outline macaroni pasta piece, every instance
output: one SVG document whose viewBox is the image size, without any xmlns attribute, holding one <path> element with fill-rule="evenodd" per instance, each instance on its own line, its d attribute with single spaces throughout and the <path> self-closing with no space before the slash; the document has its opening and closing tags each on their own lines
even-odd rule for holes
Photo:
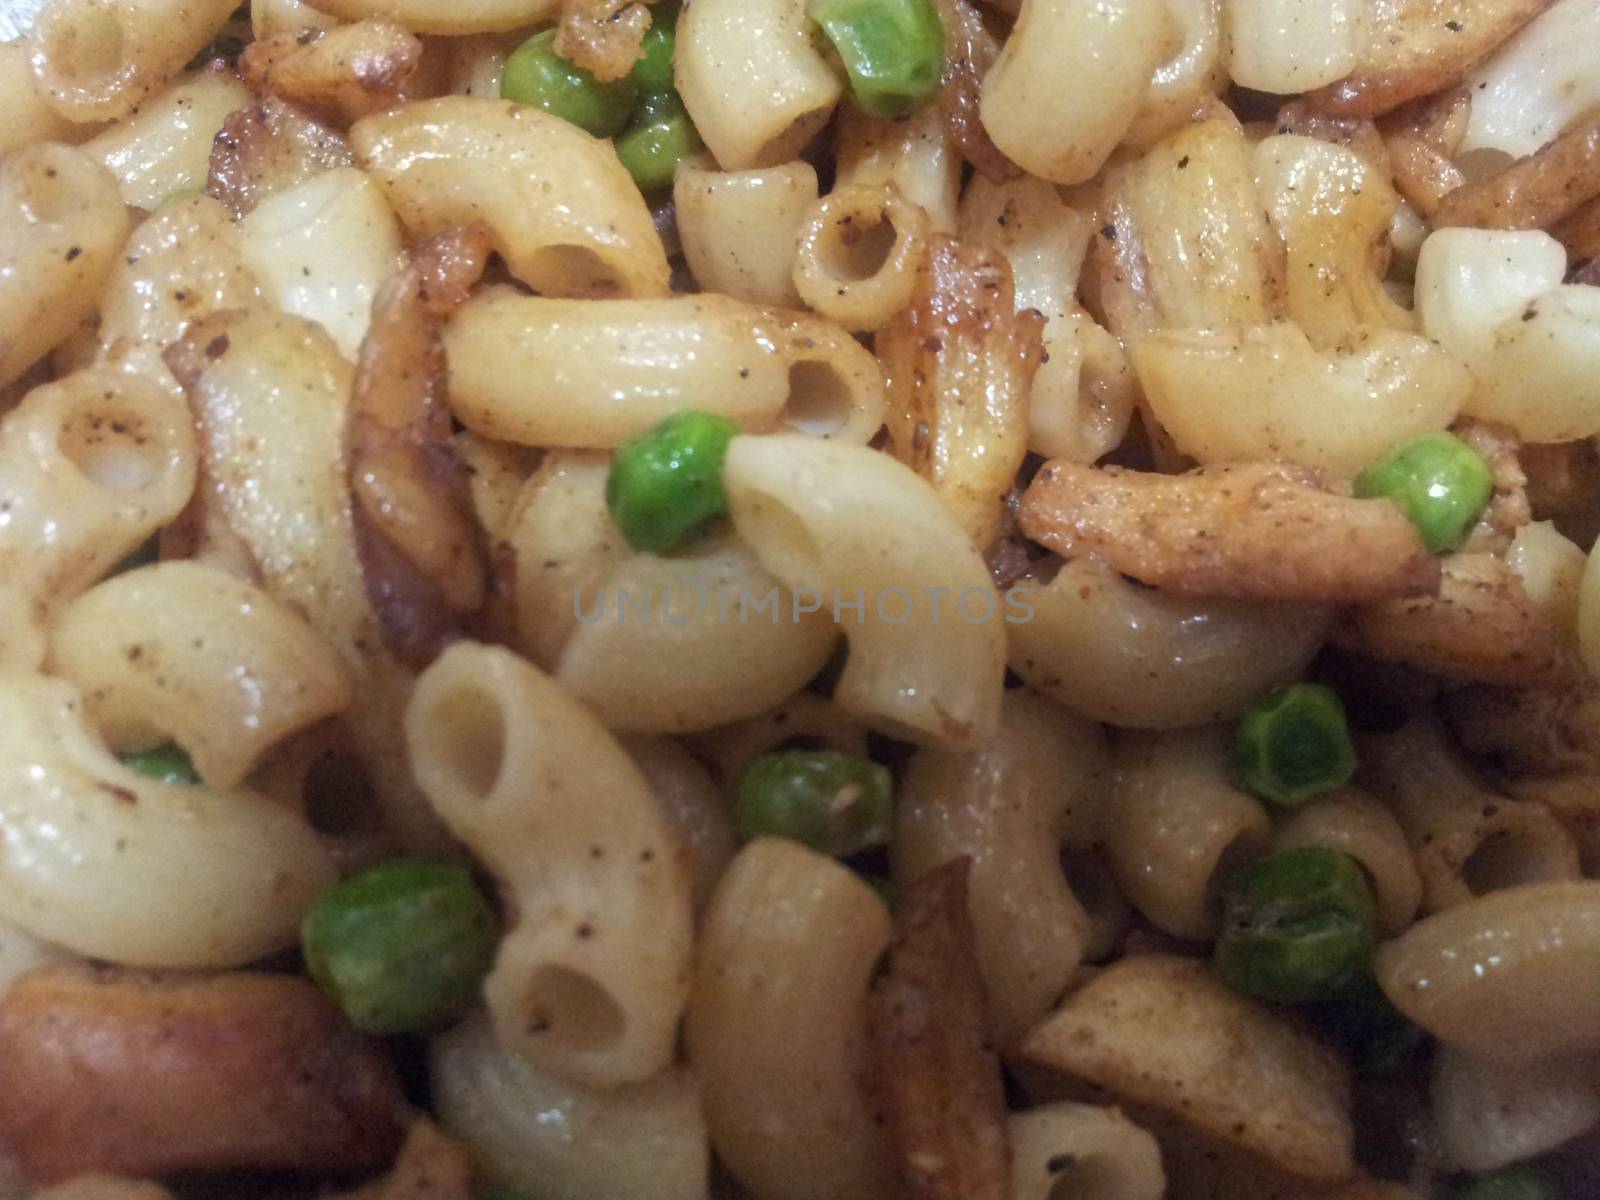
<svg viewBox="0 0 1600 1200">
<path fill-rule="evenodd" d="M 817 171 L 808 163 L 796 162 L 760 169 L 720 172 L 690 161 L 681 165 L 676 173 L 673 195 L 678 231 L 689 270 L 702 289 L 752 303 L 796 307 L 801 303 L 793 278 L 794 254 L 806 216 L 818 198 Z"/>
<path fill-rule="evenodd" d="M 1161 1150 L 1154 1137 L 1115 1108 L 1060 1102 L 1013 1113 L 1008 1122 L 1012 1156 L 1012 1200 L 1052 1200 L 1064 1194 L 1087 1200 L 1161 1200 L 1166 1193 L 1166 1179 L 1162 1169 Z"/>
</svg>

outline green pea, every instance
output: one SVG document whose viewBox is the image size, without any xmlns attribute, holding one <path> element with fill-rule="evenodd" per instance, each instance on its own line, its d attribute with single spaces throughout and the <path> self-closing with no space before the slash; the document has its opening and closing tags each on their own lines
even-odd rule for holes
<svg viewBox="0 0 1600 1200">
<path fill-rule="evenodd" d="M 667 92 L 675 88 L 673 68 L 677 14 L 675 9 L 659 4 L 652 9 L 652 22 L 643 39 L 641 56 L 633 68 L 633 77 L 642 93 Z"/>
<path fill-rule="evenodd" d="M 1446 432 L 1434 432 L 1409 440 L 1360 474 L 1354 482 L 1354 494 L 1361 498 L 1387 497 L 1397 505 L 1415 525 L 1428 549 L 1436 554 L 1459 548 L 1494 493 L 1492 474 L 1485 460 L 1462 440 Z"/>
<path fill-rule="evenodd" d="M 194 785 L 201 780 L 188 754 L 175 744 L 167 743 L 146 751 L 121 755 L 120 760 L 126 766 L 139 773 L 168 784 Z"/>
<path fill-rule="evenodd" d="M 1376 909 L 1370 888 L 1359 865 L 1347 855 L 1324 847 L 1308 846 L 1275 852 L 1246 866 L 1233 877 L 1225 890 L 1222 930 L 1215 948 L 1215 960 L 1222 977 L 1237 989 L 1281 1004 L 1330 999 L 1345 989 L 1368 967 L 1376 942 Z"/>
<path fill-rule="evenodd" d="M 642 99 L 635 118 L 615 142 L 616 153 L 643 193 L 662 192 L 672 186 L 677 165 L 698 150 L 702 144 L 677 92 L 647 93 Z"/>
<path fill-rule="evenodd" d="M 1362 973 L 1336 997 L 1319 1007 L 1314 1014 L 1318 1026 L 1331 1043 L 1345 1054 L 1359 1074 L 1366 1076 L 1392 1075 L 1405 1068 L 1424 1041 L 1424 1033 L 1394 1007 L 1370 973 Z"/>
<path fill-rule="evenodd" d="M 1234 760 L 1248 788 L 1262 798 L 1286 806 L 1296 806 L 1317 795 L 1346 784 L 1357 769 L 1357 760 L 1339 695 L 1323 685 L 1295 682 L 1260 699 L 1248 709 L 1237 726 L 1234 741 Z"/>
<path fill-rule="evenodd" d="M 730 440 L 739 432 L 733 422 L 720 416 L 690 409 L 671 416 L 641 436 L 618 447 L 605 487 L 607 507 L 631 548 L 662 554 L 681 546 L 728 509 L 721 477 L 722 465 Z"/>
<path fill-rule="evenodd" d="M 397 859 L 375 866 L 332 887 L 319 896 L 301 923 L 302 952 L 310 975 L 360 1030 L 385 1035 L 424 1030 L 438 1025 L 470 1001 L 493 960 L 497 941 L 496 919 L 486 899 L 466 870 L 453 864 Z"/>
<path fill-rule="evenodd" d="M 1534 1169 L 1524 1166 L 1515 1166 L 1475 1176 L 1457 1187 L 1454 1192 L 1455 1200 L 1557 1200 L 1557 1192 L 1548 1180 Z"/>
<path fill-rule="evenodd" d="M 905 117 L 923 104 L 939 88 L 944 60 L 945 33 L 933 0 L 811 0 L 809 15 L 822 30 L 844 64 L 852 96 L 860 109 L 877 118 Z"/>
<path fill-rule="evenodd" d="M 787 837 L 833 857 L 844 857 L 887 842 L 892 814 L 890 774 L 885 767 L 858 756 L 829 750 L 772 752 L 754 760 L 739 782 L 737 812 L 741 836 L 748 840 L 764 836 Z"/>
<path fill-rule="evenodd" d="M 548 30 L 525 41 L 506 59 L 501 86 L 502 98 L 534 106 L 578 126 L 596 137 L 612 137 L 626 125 L 636 97 L 636 86 L 631 75 L 611 82 L 601 82 L 588 70 L 557 54 L 553 48 L 555 30 Z"/>
</svg>

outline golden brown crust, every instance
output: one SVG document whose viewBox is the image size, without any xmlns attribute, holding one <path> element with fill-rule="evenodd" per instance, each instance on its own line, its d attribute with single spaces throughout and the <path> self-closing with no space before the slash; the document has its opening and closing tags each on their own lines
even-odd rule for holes
<svg viewBox="0 0 1600 1200">
<path fill-rule="evenodd" d="M 996 183 L 1019 177 L 1024 172 L 998 149 L 991 139 L 980 117 L 981 85 L 998 54 L 997 42 L 988 32 L 977 9 L 966 0 L 935 0 L 945 32 L 946 54 L 939 103 L 947 136 L 979 174 Z"/>
<path fill-rule="evenodd" d="M 1280 109 L 1276 124 L 1276 133 L 1304 136 L 1346 147 L 1362 157 L 1368 164 L 1387 175 L 1391 173 L 1389 151 L 1377 126 L 1370 118 L 1337 116 L 1317 111 L 1301 100 L 1296 100 Z"/>
<path fill-rule="evenodd" d="M 1444 196 L 1433 215 L 1435 227 L 1464 226 L 1494 229 L 1548 229 L 1600 194 L 1600 116 L 1596 116 L 1560 136 L 1533 154 L 1525 157 L 1493 176 L 1460 187 Z"/>
<path fill-rule="evenodd" d="M 309 30 L 299 33 L 281 33 L 250 43 L 239 58 L 240 75 L 255 92 L 275 95 L 329 118 L 346 123 L 394 104 L 422 61 L 422 41 L 397 23 L 375 18 L 340 26 L 330 31 Z"/>
<path fill-rule="evenodd" d="M 1020 519 L 1024 534 L 1066 557 L 1097 554 L 1116 570 L 1163 590 L 1190 595 L 1348 603 L 1387 597 L 1433 593 L 1439 584 L 1439 567 L 1411 523 L 1387 500 L 1353 500 L 1320 489 L 1311 473 L 1275 463 L 1204 468 L 1178 477 L 1113 468 L 1094 468 L 1058 461 L 1045 465 L 1023 496 Z"/>
<path fill-rule="evenodd" d="M 1434 213 L 1445 196 L 1465 184 L 1465 176 L 1452 160 L 1466 132 L 1471 100 L 1466 87 L 1457 87 L 1408 104 L 1383 118 L 1380 128 L 1386 140 L 1393 181 L 1398 192 L 1425 215 Z"/>
<path fill-rule="evenodd" d="M 205 976 L 161 976 L 77 966 L 38 971 L 15 984 L 0 1005 L 0 1061 L 5 1064 L 6 1086 L 0 1089 L 0 1138 L 34 1179 L 52 1182 L 88 1170 L 148 1176 L 180 1171 L 249 1168 L 325 1171 L 359 1171 L 387 1163 L 401 1140 L 405 1106 L 382 1044 L 357 1034 L 307 979 L 295 976 L 236 972 Z"/>
<path fill-rule="evenodd" d="M 652 22 L 648 6 L 656 0 L 564 0 L 553 48 L 559 54 L 591 72 L 601 81 L 616 80 L 628 74 L 641 56 L 643 38 Z"/>
<path fill-rule="evenodd" d="M 869 998 L 869 1035 L 881 1092 L 910 1200 L 1006 1200 L 1011 1195 L 1005 1105 L 998 1058 L 986 1038 L 983 991 L 967 897 L 971 859 L 961 858 L 929 871 L 903 892 L 896 905 L 894 942 Z"/>
<path fill-rule="evenodd" d="M 344 136 L 283 100 L 268 95 L 258 104 L 231 113 L 213 143 L 206 192 L 226 205 L 237 219 L 255 208 L 268 194 L 291 187 L 327 170 L 353 165 L 354 157 Z"/>
</svg>

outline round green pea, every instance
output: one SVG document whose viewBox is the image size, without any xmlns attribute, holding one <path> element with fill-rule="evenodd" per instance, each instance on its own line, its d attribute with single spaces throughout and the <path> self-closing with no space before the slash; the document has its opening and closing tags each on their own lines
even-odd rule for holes
<svg viewBox="0 0 1600 1200">
<path fill-rule="evenodd" d="M 1455 1200 L 1557 1200 L 1557 1192 L 1548 1180 L 1533 1168 L 1522 1166 L 1513 1166 L 1489 1173 L 1478 1175 L 1461 1184 L 1453 1193 Z"/>
<path fill-rule="evenodd" d="M 413 1032 L 437 1026 L 471 1000 L 493 960 L 497 943 L 497 923 L 488 902 L 466 869 L 452 864 L 401 859 L 381 863 L 332 887 L 319 896 L 301 923 L 302 952 L 310 975 L 360 1030 L 382 1035 Z"/>
<path fill-rule="evenodd" d="M 200 780 L 190 756 L 180 747 L 170 742 L 149 750 L 121 755 L 120 760 L 124 765 L 139 773 L 168 784 L 189 785 L 197 784 Z"/>
<path fill-rule="evenodd" d="M 1293 806 L 1349 782 L 1358 764 L 1342 703 L 1336 693 L 1326 686 L 1301 682 L 1279 689 L 1251 705 L 1235 730 L 1234 759 L 1247 787 L 1258 796 L 1281 805 Z"/>
<path fill-rule="evenodd" d="M 652 22 L 643 39 L 640 57 L 634 65 L 632 75 L 641 92 L 645 94 L 672 91 L 675 85 L 673 66 L 677 17 L 676 10 L 664 5 L 657 5 L 652 10 Z"/>
<path fill-rule="evenodd" d="M 631 75 L 609 82 L 601 82 L 588 70 L 557 54 L 553 48 L 555 30 L 548 30 L 524 41 L 506 60 L 500 89 L 502 98 L 538 107 L 579 127 L 597 137 L 612 137 L 627 124 L 638 91 Z"/>
<path fill-rule="evenodd" d="M 944 60 L 945 40 L 942 22 L 932 0 L 812 0 L 809 12 L 843 62 L 854 101 L 869 116 L 893 118 L 907 116 L 927 101 L 940 86 Z"/>
<path fill-rule="evenodd" d="M 1237 989 L 1271 1001 L 1290 1004 L 1329 999 L 1345 990 L 1368 968 L 1376 942 L 1376 909 L 1369 885 L 1359 865 L 1347 855 L 1318 845 L 1278 851 L 1246 866 L 1234 876 L 1225 890 L 1222 929 L 1215 948 L 1215 962 L 1222 977 Z"/>
<path fill-rule="evenodd" d="M 605 496 L 608 509 L 629 545 L 634 549 L 663 554 L 681 546 L 728 509 L 722 481 L 722 465 L 729 443 L 738 431 L 733 422 L 711 413 L 688 410 L 672 415 L 640 437 L 624 443 L 617 450 L 606 483 Z"/>
<path fill-rule="evenodd" d="M 616 154 L 643 193 L 661 192 L 672 186 L 678 164 L 698 150 L 703 143 L 676 92 L 648 93 L 642 99 L 636 117 L 615 141 Z"/>
<path fill-rule="evenodd" d="M 1360 498 L 1386 497 L 1398 505 L 1416 527 L 1430 552 L 1441 553 L 1459 548 L 1494 493 L 1492 473 L 1485 460 L 1463 441 L 1448 432 L 1434 432 L 1409 440 L 1366 469 L 1354 482 L 1354 494 Z"/>
<path fill-rule="evenodd" d="M 828 750 L 771 752 L 755 760 L 742 776 L 738 790 L 737 815 L 741 836 L 747 840 L 765 836 L 786 837 L 832 857 L 845 857 L 887 842 L 892 818 L 891 783 L 887 768 L 859 756 Z"/>
</svg>

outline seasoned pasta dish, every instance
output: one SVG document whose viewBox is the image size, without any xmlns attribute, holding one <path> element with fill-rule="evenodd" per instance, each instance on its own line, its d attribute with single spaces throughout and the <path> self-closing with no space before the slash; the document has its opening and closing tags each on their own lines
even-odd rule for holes
<svg viewBox="0 0 1600 1200">
<path fill-rule="evenodd" d="M 1600 1200 L 1600 474 L 1600 0 L 247 0 L 0 0 L 0 511 L 0 1200 Z"/>
</svg>

